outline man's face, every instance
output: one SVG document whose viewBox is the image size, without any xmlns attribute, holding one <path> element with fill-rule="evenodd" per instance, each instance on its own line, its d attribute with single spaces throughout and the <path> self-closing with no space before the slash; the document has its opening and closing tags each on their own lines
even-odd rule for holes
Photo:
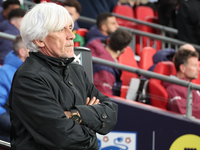
<svg viewBox="0 0 200 150">
<path fill-rule="evenodd" d="M 114 17 L 108 17 L 106 23 L 107 31 L 108 35 L 112 34 L 114 32 L 118 29 L 119 26 L 117 22 L 116 17 L 112 16 Z"/>
<path fill-rule="evenodd" d="M 198 78 L 199 70 L 200 70 L 198 64 L 198 58 L 196 57 L 190 57 L 187 62 L 188 63 L 184 65 L 185 67 L 185 68 L 184 72 L 183 72 L 186 78 L 190 80 L 193 79 L 197 79 Z"/>
<path fill-rule="evenodd" d="M 72 18 L 75 23 L 76 19 L 77 21 L 80 15 L 76 10 L 76 8 L 74 7 L 64 6 L 68 11 Z"/>
<path fill-rule="evenodd" d="M 72 31 L 72 25 L 70 21 L 69 21 L 63 29 L 59 31 L 49 33 L 47 36 L 43 41 L 44 46 L 41 47 L 41 51 L 44 54 L 57 58 L 66 58 L 73 57 L 74 55 L 74 49 L 73 44 L 74 46 L 73 40 L 75 37 L 74 33 Z"/>
<path fill-rule="evenodd" d="M 11 11 L 11 10 L 20 8 L 20 5 L 16 4 L 13 4 L 9 5 L 9 7 L 5 10 L 4 11 L 4 15 L 5 19 L 8 19 L 8 16 Z"/>
</svg>

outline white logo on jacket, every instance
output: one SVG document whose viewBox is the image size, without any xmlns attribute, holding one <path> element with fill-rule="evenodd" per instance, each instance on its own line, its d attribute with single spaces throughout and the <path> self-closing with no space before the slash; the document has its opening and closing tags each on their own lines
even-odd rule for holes
<svg viewBox="0 0 200 150">
<path fill-rule="evenodd" d="M 176 96 L 171 99 L 169 100 L 172 102 L 175 100 L 181 100 L 181 97 L 180 96 Z"/>
</svg>

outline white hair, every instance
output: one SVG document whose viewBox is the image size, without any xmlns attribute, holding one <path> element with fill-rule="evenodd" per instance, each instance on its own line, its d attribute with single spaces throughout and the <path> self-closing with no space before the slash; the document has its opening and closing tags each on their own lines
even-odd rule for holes
<svg viewBox="0 0 200 150">
<path fill-rule="evenodd" d="M 70 15 L 66 9 L 62 6 L 58 5 L 54 3 L 48 3 L 44 2 L 36 5 L 23 17 L 20 28 L 20 33 L 22 37 L 22 39 L 27 49 L 28 49 L 32 52 L 36 52 L 40 50 L 40 48 L 32 41 L 35 40 L 42 40 L 51 32 L 59 31 L 60 30 L 65 27 L 68 21 L 72 22 L 72 27 L 74 27 L 74 24 L 72 19 Z"/>
</svg>

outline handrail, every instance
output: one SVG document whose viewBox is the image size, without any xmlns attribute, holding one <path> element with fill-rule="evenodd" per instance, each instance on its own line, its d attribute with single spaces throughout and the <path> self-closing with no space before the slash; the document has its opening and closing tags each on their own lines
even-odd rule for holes
<svg viewBox="0 0 200 150">
<path fill-rule="evenodd" d="M 2 148 L 6 149 L 10 149 L 11 146 L 9 142 L 4 141 L 0 140 L 0 150 Z"/>
<path fill-rule="evenodd" d="M 15 35 L 7 34 L 9 33 L 0 32 L 0 38 L 1 38 L 14 41 L 16 37 Z"/>
<path fill-rule="evenodd" d="M 190 94 L 192 89 L 199 90 L 200 90 L 200 85 L 195 84 L 188 81 L 180 80 L 176 78 L 172 78 L 168 76 L 164 75 L 163 75 L 149 71 L 147 71 L 133 67 L 132 67 L 125 65 L 120 64 L 106 60 L 100 58 L 94 57 L 92 57 L 92 61 L 99 64 L 104 65 L 115 68 L 120 70 L 124 70 L 126 71 L 135 73 L 139 75 L 143 75 L 151 78 L 155 78 L 160 80 L 172 83 L 187 87 L 188 87 L 187 100 L 186 113 L 185 117 L 189 119 L 194 119 L 194 117 L 192 115 L 192 105 L 191 98 Z"/>
<path fill-rule="evenodd" d="M 130 72 L 135 73 L 139 75 L 143 75 L 151 78 L 154 78 L 168 82 L 176 84 L 183 86 L 188 87 L 189 84 L 191 84 L 191 89 L 200 90 L 200 85 L 195 84 L 188 81 L 180 80 L 176 78 L 172 78 L 168 76 L 164 75 L 163 75 L 149 71 L 148 71 L 141 69 L 124 65 L 110 61 L 96 57 L 93 56 L 92 59 L 93 62 L 96 63 L 103 65 L 104 65 L 115 68 L 120 70 L 124 70 Z"/>
<path fill-rule="evenodd" d="M 173 44 L 184 45 L 182 44 L 186 44 L 189 42 L 182 41 L 172 38 L 162 36 L 155 34 L 150 33 L 141 31 L 139 30 L 133 29 L 126 27 L 120 26 L 120 28 L 131 31 L 132 33 L 137 34 L 142 36 L 151 37 L 149 38 L 160 40 L 165 42 L 169 42 Z M 195 44 L 190 43 L 195 47 L 196 50 L 200 52 L 200 46 Z"/>
<path fill-rule="evenodd" d="M 148 26 L 153 28 L 158 29 L 162 31 L 169 32 L 169 33 L 178 34 L 178 30 L 176 29 L 161 25 L 155 23 L 151 23 L 149 22 L 143 21 L 133 18 L 127 17 L 114 13 L 112 13 L 113 15 L 119 18 L 130 21 L 140 24 Z"/>
</svg>

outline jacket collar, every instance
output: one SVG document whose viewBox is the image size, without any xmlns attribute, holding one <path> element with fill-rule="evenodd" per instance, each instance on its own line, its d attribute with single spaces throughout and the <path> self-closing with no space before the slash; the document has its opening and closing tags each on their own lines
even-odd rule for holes
<svg viewBox="0 0 200 150">
<path fill-rule="evenodd" d="M 29 55 L 30 53 L 30 57 L 35 56 L 40 58 L 41 59 L 42 59 L 52 66 L 68 66 L 74 59 L 74 57 L 64 59 L 56 58 L 42 54 L 41 52 L 30 52 Z"/>
</svg>

